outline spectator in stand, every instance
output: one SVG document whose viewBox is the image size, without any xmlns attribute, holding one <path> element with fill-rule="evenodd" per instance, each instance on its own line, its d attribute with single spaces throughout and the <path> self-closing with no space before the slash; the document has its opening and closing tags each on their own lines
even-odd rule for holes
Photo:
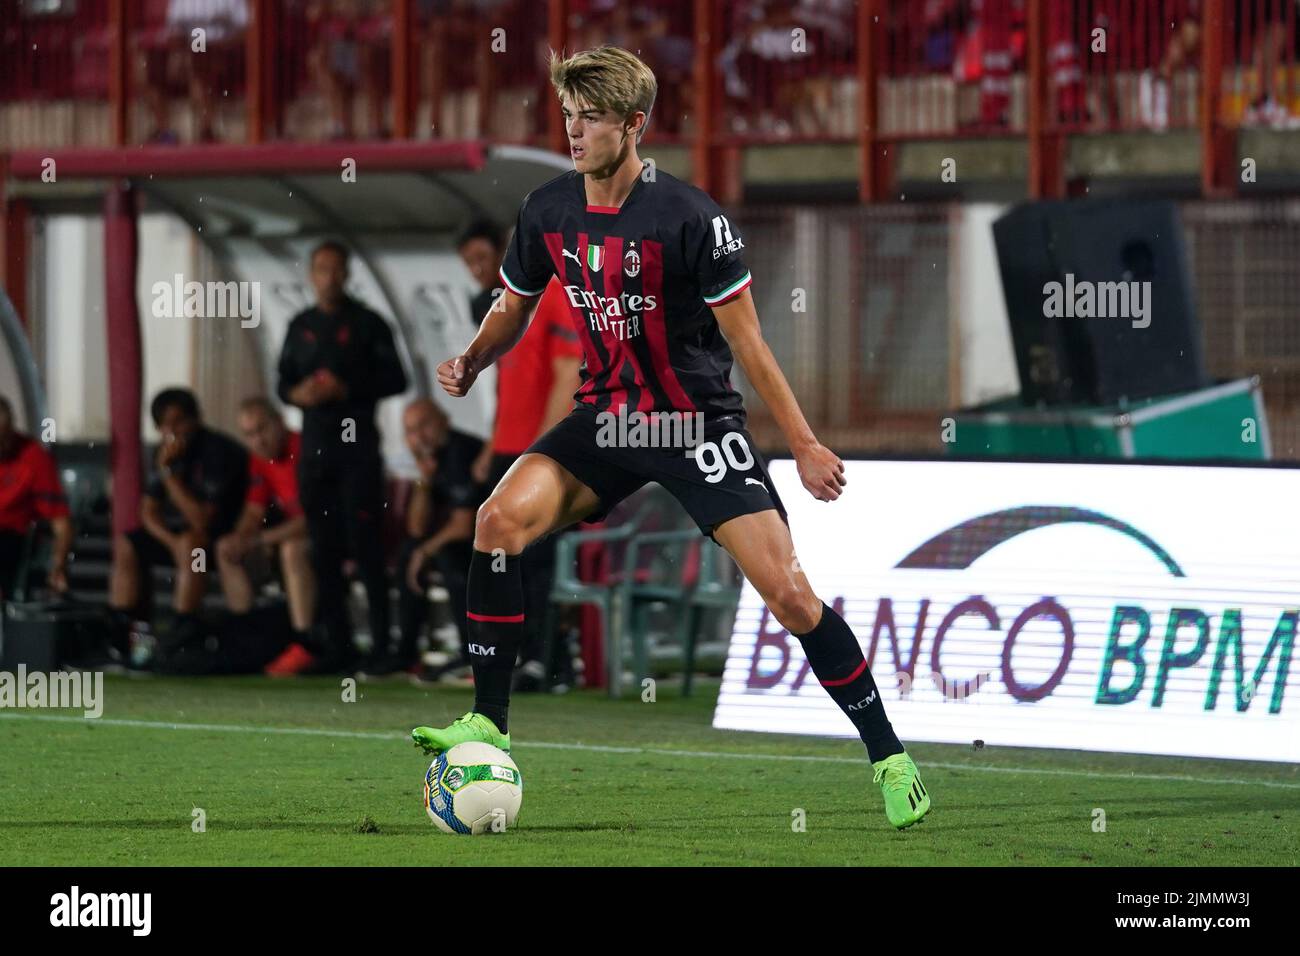
<svg viewBox="0 0 1300 956">
<path fill-rule="evenodd" d="M 923 4 L 911 9 L 912 17 L 919 19 L 921 25 L 919 31 L 923 38 L 923 61 L 927 70 L 936 73 L 945 73 L 952 69 L 955 60 L 961 9 L 960 0 L 924 0 Z M 963 82 L 963 77 L 955 74 L 954 79 L 959 83 Z"/>
<path fill-rule="evenodd" d="M 1201 37 L 1199 0 L 1185 0 L 1181 9 L 1174 12 L 1168 41 L 1155 71 L 1145 70 L 1139 79 L 1139 117 L 1142 124 L 1154 131 L 1164 131 L 1169 125 L 1169 111 L 1170 91 L 1175 73 L 1190 66 L 1200 66 L 1193 61 L 1199 50 Z"/>
<path fill-rule="evenodd" d="M 246 0 L 169 0 L 163 26 L 141 36 L 141 89 L 153 123 L 149 141 L 156 143 L 177 143 L 178 136 L 169 124 L 168 87 L 174 77 L 183 77 L 192 110 L 196 142 L 214 142 L 214 92 L 220 69 L 227 60 L 240 51 L 249 18 Z"/>
<path fill-rule="evenodd" d="M 847 57 L 853 22 L 851 11 L 839 0 L 817 4 L 795 0 L 753 0 L 732 9 L 734 26 L 730 38 L 718 55 L 718 67 L 724 72 L 724 89 L 731 102 L 732 128 L 737 132 L 759 132 L 787 138 L 797 133 L 815 135 L 829 130 L 832 105 L 831 68 L 835 60 Z M 793 39 L 795 29 L 803 30 L 803 44 L 797 47 Z"/>
<path fill-rule="evenodd" d="M 173 605 L 176 617 L 163 650 L 174 650 L 188 646 L 200 637 L 197 615 L 207 582 L 207 549 L 235 526 L 245 498 L 248 482 L 248 454 L 233 438 L 205 426 L 196 397 L 189 390 L 173 388 L 160 391 L 151 402 L 151 417 L 162 438 L 154 457 L 154 466 L 140 503 L 140 526 L 114 539 L 109 602 L 115 621 L 115 643 L 119 651 L 129 651 L 130 635 L 143 633 L 152 614 L 152 570 L 155 565 L 172 565 L 177 569 Z"/>
<path fill-rule="evenodd" d="M 280 400 L 303 409 L 302 444 L 298 472 L 301 501 L 306 517 L 317 589 L 316 618 L 310 644 L 293 643 L 267 670 L 285 675 L 309 671 L 334 673 L 350 670 L 355 660 L 343 568 L 345 557 L 354 560 L 367 593 L 368 618 L 375 653 L 382 653 L 389 641 L 389 583 L 382 541 L 383 516 L 386 509 L 385 482 L 376 411 L 378 401 L 405 391 L 408 382 L 391 331 L 384 319 L 345 292 L 350 254 L 336 241 L 317 245 L 310 257 L 310 276 L 317 298 L 316 305 L 299 313 L 290 324 L 278 365 Z"/>
<path fill-rule="evenodd" d="M 661 135 L 673 136 L 680 133 L 683 116 L 693 109 L 694 43 L 690 33 L 690 10 L 679 5 L 638 8 L 638 12 L 648 20 L 645 29 L 645 60 L 655 73 L 658 81 L 658 90 L 654 106 L 655 130 Z"/>
<path fill-rule="evenodd" d="M 1257 94 L 1242 119 L 1242 125 L 1292 129 L 1300 124 L 1300 119 L 1293 115 L 1287 103 L 1283 102 L 1278 86 L 1279 72 L 1284 63 L 1290 67 L 1295 67 L 1297 51 L 1300 47 L 1300 0 L 1237 0 L 1235 6 L 1236 22 L 1235 35 L 1243 54 L 1246 43 L 1253 43 L 1252 65 L 1257 77 Z"/>
<path fill-rule="evenodd" d="M 936 11 L 936 17 L 955 16 L 959 22 L 964 21 L 964 29 L 958 41 L 953 66 L 953 75 L 959 86 L 978 87 L 979 99 L 978 119 L 972 121 L 962 117 L 958 125 L 998 129 L 1007 128 L 1011 123 L 1010 110 L 1013 72 L 1018 61 L 1018 49 L 1023 52 L 1024 16 L 1023 3 L 1016 0 L 969 0 L 948 11 Z M 1058 37 L 1048 45 L 1052 85 L 1056 93 L 1058 107 L 1063 113 L 1073 109 L 1074 99 L 1081 96 L 1082 89 L 1077 64 L 1077 49 L 1072 40 L 1063 43 Z"/>
<path fill-rule="evenodd" d="M 391 4 L 378 0 L 314 0 L 307 9 L 308 32 L 312 39 L 309 64 L 311 74 L 323 81 L 329 105 L 331 139 L 351 140 L 354 136 L 354 95 L 360 94 L 367 107 L 367 123 L 362 135 L 385 137 L 388 131 L 383 128 L 385 99 L 383 59 L 391 39 L 392 23 L 389 11 Z"/>
<path fill-rule="evenodd" d="M 471 467 L 485 442 L 473 436 L 452 428 L 446 415 L 430 398 L 412 400 L 403 413 L 404 436 L 419 471 L 407 509 L 405 537 L 400 553 L 399 569 L 404 573 L 399 602 L 400 642 L 398 649 L 367 669 L 368 675 L 381 676 L 413 669 L 417 661 L 418 639 L 429 615 L 427 570 L 435 566 L 449 593 L 453 619 L 459 635 L 459 659 L 425 676 L 465 676 L 469 671 L 466 592 L 477 508 L 486 497 L 485 489 L 471 477 Z"/>
<path fill-rule="evenodd" d="M 297 472 L 302 436 L 287 428 L 277 408 L 266 397 L 256 396 L 241 402 L 237 424 L 250 452 L 248 490 L 243 509 L 234 529 L 216 543 L 221 580 L 229 611 L 238 616 L 248 616 L 254 605 L 254 578 L 265 579 L 270 572 L 269 559 L 278 558 L 288 602 L 290 621 L 297 643 L 308 642 L 315 600 L 315 580 L 311 569 L 306 520 L 299 497 Z"/>
<path fill-rule="evenodd" d="M 517 345 L 497 360 L 497 404 L 493 437 L 475 463 L 473 474 L 489 493 L 534 440 L 566 416 L 574 405 L 574 394 L 580 385 L 579 370 L 583 352 L 572 324 L 562 284 L 553 276 L 540 300 L 530 324 Z M 555 571 L 556 535 L 551 535 L 529 546 L 523 553 L 521 567 L 524 590 L 526 633 L 521 650 L 521 665 L 515 679 L 515 689 L 522 692 L 540 690 L 548 680 L 548 635 L 544 630 Z"/>
<path fill-rule="evenodd" d="M 776 96 L 776 79 L 783 63 L 793 60 L 797 55 L 791 44 L 791 30 L 798 25 L 793 19 L 794 0 L 751 0 L 736 5 L 730 12 L 732 27 L 726 33 L 729 38 L 717 55 L 717 65 L 723 74 L 723 89 L 728 98 L 732 129 L 738 133 L 772 133 L 780 137 L 790 136 L 792 129 L 788 120 L 772 110 Z"/>
<path fill-rule="evenodd" d="M 12 407 L 7 398 L 0 396 L 0 596 L 8 600 L 13 596 L 28 537 L 38 520 L 49 521 L 55 538 L 45 582 L 53 592 L 67 592 L 67 565 L 73 534 L 67 502 L 62 490 L 53 455 L 31 436 L 15 430 Z"/>
</svg>

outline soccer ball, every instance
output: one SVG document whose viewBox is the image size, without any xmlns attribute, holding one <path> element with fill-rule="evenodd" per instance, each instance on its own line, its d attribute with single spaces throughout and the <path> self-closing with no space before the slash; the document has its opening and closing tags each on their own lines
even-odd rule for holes
<svg viewBox="0 0 1300 956">
<path fill-rule="evenodd" d="M 504 831 L 515 823 L 522 801 L 522 777 L 514 761 L 502 750 L 482 742 L 468 742 L 457 745 L 437 756 L 427 771 L 424 786 L 424 804 L 429 817 L 438 828 L 448 833 L 474 835 Z"/>
</svg>

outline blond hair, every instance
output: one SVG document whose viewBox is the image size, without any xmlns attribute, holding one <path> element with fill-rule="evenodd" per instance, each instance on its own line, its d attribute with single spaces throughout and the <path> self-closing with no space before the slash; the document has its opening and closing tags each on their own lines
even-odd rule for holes
<svg viewBox="0 0 1300 956">
<path fill-rule="evenodd" d="M 612 111 L 627 121 L 637 112 L 644 112 L 647 118 L 637 136 L 638 143 L 644 133 L 657 93 L 657 83 L 653 71 L 637 56 L 621 48 L 610 46 L 602 46 L 563 58 L 552 50 L 549 62 L 550 80 L 559 97 L 566 95 L 600 110 Z"/>
</svg>

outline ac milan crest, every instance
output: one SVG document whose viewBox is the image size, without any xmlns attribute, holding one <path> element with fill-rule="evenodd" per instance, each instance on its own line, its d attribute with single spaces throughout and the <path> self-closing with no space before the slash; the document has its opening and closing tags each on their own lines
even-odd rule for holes
<svg viewBox="0 0 1300 956">
<path fill-rule="evenodd" d="M 629 277 L 635 277 L 639 274 L 641 266 L 641 258 L 638 252 L 634 249 L 630 249 L 625 253 L 624 260 L 624 268 L 625 274 Z"/>
</svg>

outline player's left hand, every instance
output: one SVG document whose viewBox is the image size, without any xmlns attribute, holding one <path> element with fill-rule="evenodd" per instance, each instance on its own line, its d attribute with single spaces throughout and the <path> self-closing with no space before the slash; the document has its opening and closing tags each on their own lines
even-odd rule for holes
<svg viewBox="0 0 1300 956">
<path fill-rule="evenodd" d="M 798 472 L 804 486 L 816 499 L 824 501 L 834 501 L 839 497 L 846 483 L 843 461 L 831 450 L 819 444 L 815 444 L 795 455 Z"/>
</svg>

